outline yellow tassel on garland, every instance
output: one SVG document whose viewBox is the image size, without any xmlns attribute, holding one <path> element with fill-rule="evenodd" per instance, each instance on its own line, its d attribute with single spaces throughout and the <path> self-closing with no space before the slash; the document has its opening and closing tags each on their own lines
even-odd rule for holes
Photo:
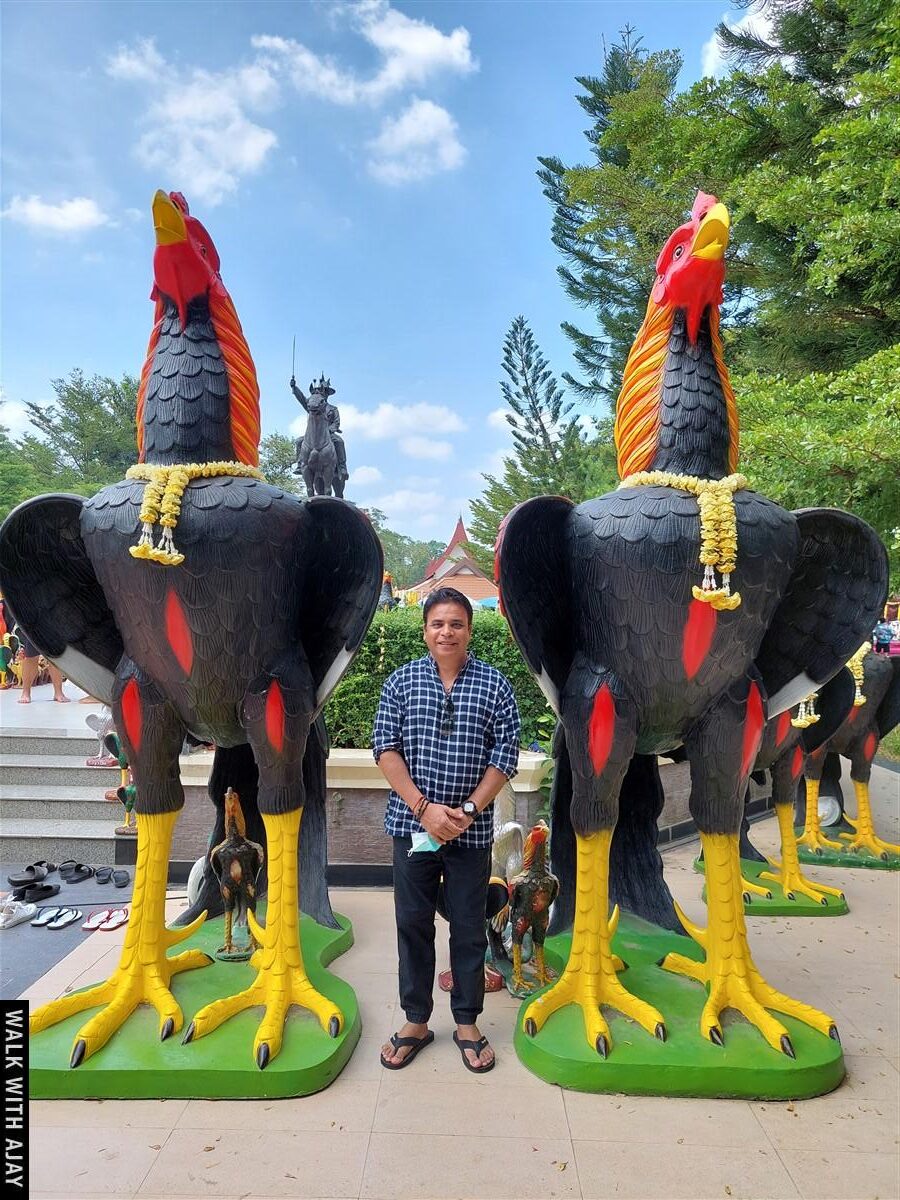
<svg viewBox="0 0 900 1200">
<path fill-rule="evenodd" d="M 699 559 L 704 566 L 704 575 L 701 586 L 693 586 L 692 591 L 694 598 L 711 604 L 715 610 L 733 610 L 741 604 L 740 593 L 730 591 L 730 577 L 736 566 L 737 544 L 737 526 L 733 498 L 734 492 L 747 487 L 747 478 L 740 474 L 733 474 L 718 480 L 711 480 L 663 471 L 644 471 L 627 477 L 619 484 L 619 488 L 639 486 L 665 486 L 687 491 L 697 497 L 700 516 L 701 548 Z M 721 585 L 716 581 L 715 568 L 721 572 Z"/>
<path fill-rule="evenodd" d="M 854 707 L 860 707 L 866 703 L 866 698 L 862 692 L 863 677 L 864 673 L 863 660 L 872 648 L 868 642 L 863 644 L 847 663 L 847 667 L 853 676 L 855 684 L 855 695 L 853 703 Z"/>
<path fill-rule="evenodd" d="M 796 717 L 792 718 L 791 725 L 795 728 L 806 728 L 820 720 L 820 716 L 815 710 L 815 705 L 818 698 L 818 693 L 813 692 L 802 701 L 800 703 Z"/>
<path fill-rule="evenodd" d="M 173 532 L 179 517 L 184 490 L 193 479 L 225 476 L 264 479 L 263 473 L 257 468 L 233 461 L 163 465 L 139 464 L 128 469 L 125 477 L 147 482 L 140 513 L 142 528 L 138 543 L 128 549 L 133 557 L 153 561 L 165 566 L 177 566 L 185 559 L 174 544 Z M 158 545 L 153 544 L 153 526 L 158 523 L 163 529 Z"/>
</svg>

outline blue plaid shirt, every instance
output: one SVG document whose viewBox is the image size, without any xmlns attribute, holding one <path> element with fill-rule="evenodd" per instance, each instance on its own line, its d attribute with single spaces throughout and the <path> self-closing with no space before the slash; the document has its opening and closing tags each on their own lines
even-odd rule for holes
<svg viewBox="0 0 900 1200">
<path fill-rule="evenodd" d="M 434 659 L 429 655 L 400 667 L 384 683 L 374 725 L 373 751 L 376 762 L 386 749 L 401 753 L 416 787 L 432 802 L 457 807 L 471 795 L 491 765 L 511 779 L 517 771 L 521 722 L 510 682 L 496 669 L 469 654 L 449 694 L 453 707 L 452 723 L 447 717 L 446 694 Z M 401 797 L 391 789 L 385 817 L 385 832 L 392 836 L 408 836 L 423 829 Z M 460 845 L 474 847 L 490 846 L 493 838 L 493 803 L 489 804 L 457 839 Z"/>
</svg>

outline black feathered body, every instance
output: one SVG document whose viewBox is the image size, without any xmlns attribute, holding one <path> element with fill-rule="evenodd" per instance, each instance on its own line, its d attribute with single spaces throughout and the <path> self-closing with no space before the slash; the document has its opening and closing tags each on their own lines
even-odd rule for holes
<svg viewBox="0 0 900 1200">
<path fill-rule="evenodd" d="M 305 508 L 301 501 L 257 479 L 225 477 L 193 481 L 185 490 L 174 538 L 186 561 L 174 569 L 130 557 L 129 547 L 136 543 L 144 484 L 129 479 L 106 488 L 84 504 L 81 526 L 85 548 L 110 605 L 128 657 L 162 689 L 194 736 L 230 747 L 246 740 L 240 717 L 240 705 L 253 679 L 277 671 L 285 655 L 302 655 L 299 639 Z M 170 640 L 176 601 L 190 634 L 192 665 L 187 673 Z M 307 678 L 309 710 L 315 706 L 312 679 Z"/>
<path fill-rule="evenodd" d="M 637 751 L 656 754 L 681 744 L 687 731 L 731 683 L 747 676 L 791 575 L 800 541 L 794 516 L 752 490 L 737 491 L 734 498 L 738 533 L 738 559 L 731 586 L 741 594 L 741 605 L 735 610 L 717 612 L 711 645 L 693 677 L 688 679 L 683 659 L 684 641 L 692 603 L 692 586 L 701 582 L 698 500 L 690 494 L 665 487 L 627 487 L 578 506 L 571 514 L 569 550 L 576 606 L 576 662 L 612 670 L 637 708 L 639 730 Z"/>
</svg>

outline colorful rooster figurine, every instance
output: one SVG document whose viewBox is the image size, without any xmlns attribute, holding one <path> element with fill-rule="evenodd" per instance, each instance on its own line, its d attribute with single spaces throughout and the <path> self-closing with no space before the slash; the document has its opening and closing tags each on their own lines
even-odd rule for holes
<svg viewBox="0 0 900 1200">
<path fill-rule="evenodd" d="M 225 818 L 226 838 L 210 851 L 209 859 L 220 885 L 224 903 L 224 943 L 217 953 L 217 957 L 224 960 L 246 960 L 258 946 L 249 930 L 247 943 L 243 946 L 235 946 L 233 938 L 235 926 L 248 926 L 248 913 L 256 914 L 256 882 L 264 862 L 264 851 L 261 845 L 246 838 L 246 827 L 238 793 L 229 787 L 225 794 Z"/>
<path fill-rule="evenodd" d="M 525 841 L 522 871 L 511 880 L 509 886 L 512 939 L 513 969 L 509 984 L 512 994 L 522 996 L 547 983 L 549 979 L 544 957 L 544 944 L 549 923 L 550 909 L 559 891 L 559 881 L 546 867 L 546 853 L 549 827 L 541 820 L 529 832 Z M 522 942 L 529 931 L 532 937 L 534 962 L 536 973 L 534 981 L 524 979 L 522 971 Z"/>
</svg>

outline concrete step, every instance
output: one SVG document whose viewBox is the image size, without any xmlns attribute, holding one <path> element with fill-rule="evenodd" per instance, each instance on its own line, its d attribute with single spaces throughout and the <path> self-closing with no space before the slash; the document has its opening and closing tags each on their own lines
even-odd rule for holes
<svg viewBox="0 0 900 1200">
<path fill-rule="evenodd" d="M 85 758 L 99 753 L 99 741 L 86 729 L 83 735 L 66 734 L 64 730 L 56 732 L 20 730 L 4 730 L 0 738 L 0 749 L 3 753 L 37 755 L 51 754 Z"/>
<path fill-rule="evenodd" d="M 113 805 L 103 797 L 103 788 L 96 786 L 48 786 L 36 782 L 30 785 L 14 784 L 2 788 L 4 820 L 21 818 L 40 819 L 54 823 L 73 820 L 102 820 L 113 817 L 117 823 L 122 819 L 122 806 L 117 802 Z"/>
<path fill-rule="evenodd" d="M 6 862 L 27 863 L 42 859 L 48 859 L 56 863 L 68 858 L 94 865 L 113 865 L 116 861 L 115 820 L 79 820 L 62 822 L 56 827 L 49 827 L 44 819 L 19 818 L 4 818 L 0 838 L 0 859 Z"/>
<path fill-rule="evenodd" d="M 24 754 L 13 754 L 2 752 L 0 756 L 0 778 L 3 782 L 4 790 L 15 785 L 33 785 L 39 782 L 41 786 L 63 787 L 67 785 L 81 787 L 89 786 L 101 790 L 119 785 L 121 776 L 118 768 L 106 768 L 86 767 L 84 759 L 55 754 L 40 755 Z"/>
<path fill-rule="evenodd" d="M 90 786 L 100 791 L 120 785 L 120 773 L 118 768 L 87 767 L 84 758 L 57 754 L 30 754 L 8 753 L 4 745 L 0 751 L 0 777 L 5 791 L 15 785 L 33 785 L 39 781 L 41 786 L 56 787 L 66 786 L 83 787 Z M 180 771 L 183 784 L 204 785 L 208 778 L 213 757 L 210 752 L 180 758 Z"/>
</svg>

